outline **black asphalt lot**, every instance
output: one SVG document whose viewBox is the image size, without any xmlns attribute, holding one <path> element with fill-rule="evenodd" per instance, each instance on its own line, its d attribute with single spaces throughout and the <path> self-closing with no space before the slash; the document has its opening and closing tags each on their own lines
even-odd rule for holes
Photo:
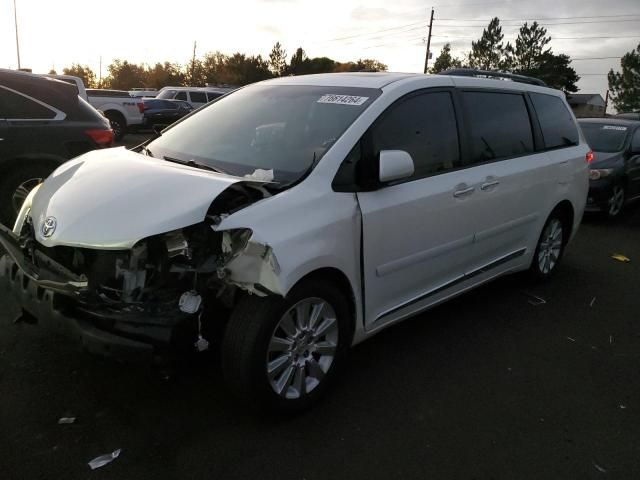
<svg viewBox="0 0 640 480">
<path fill-rule="evenodd" d="M 217 363 L 200 358 L 186 364 L 172 380 L 164 380 L 158 372 L 122 365 L 77 351 L 74 343 L 30 325 L 11 323 L 18 309 L 0 292 L 0 478 L 7 479 L 389 479 L 557 479 L 640 478 L 640 315 L 640 208 L 636 208 L 619 223 L 609 224 L 593 218 L 585 222 L 569 249 L 558 275 L 549 283 L 532 287 L 519 277 L 504 278 L 385 331 L 352 350 L 347 367 L 332 391 L 313 411 L 288 419 L 246 413 L 225 391 Z M 121 457 L 101 469 L 90 471 L 87 461 L 121 447 Z M 59 417 L 77 416 L 75 425 L 57 425 Z M 621 263 L 610 258 L 612 253 L 626 254 L 632 263 Z M 547 303 L 534 306 L 525 292 L 544 298 Z"/>
</svg>

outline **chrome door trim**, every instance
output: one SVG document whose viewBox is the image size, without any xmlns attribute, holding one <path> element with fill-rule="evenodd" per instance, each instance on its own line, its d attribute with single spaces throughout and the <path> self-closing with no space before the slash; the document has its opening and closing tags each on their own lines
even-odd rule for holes
<svg viewBox="0 0 640 480">
<path fill-rule="evenodd" d="M 505 263 L 525 255 L 527 248 L 522 248 L 489 263 L 473 271 L 460 276 L 436 288 L 422 294 L 378 315 L 373 324 L 374 325 L 382 320 L 386 317 L 403 309 L 437 294 L 476 276 L 487 272 Z"/>
</svg>

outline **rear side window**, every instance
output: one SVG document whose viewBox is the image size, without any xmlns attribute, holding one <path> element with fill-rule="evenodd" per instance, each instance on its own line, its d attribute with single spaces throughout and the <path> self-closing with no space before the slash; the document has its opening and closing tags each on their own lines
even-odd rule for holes
<svg viewBox="0 0 640 480">
<path fill-rule="evenodd" d="M 179 91 L 173 98 L 178 100 L 182 100 L 186 101 L 187 99 L 187 93 L 184 91 Z"/>
<path fill-rule="evenodd" d="M 530 97 L 534 106 L 540 124 L 545 145 L 545 148 L 549 149 L 577 145 L 579 142 L 579 136 L 577 128 L 572 117 L 563 101 L 560 98 L 550 95 L 535 93 L 530 93 Z"/>
<path fill-rule="evenodd" d="M 22 95 L 10 91 L 0 87 L 0 118 L 9 119 L 22 119 L 20 120 L 36 119 L 41 120 L 52 119 L 56 117 L 56 112 Z"/>
<path fill-rule="evenodd" d="M 207 99 L 206 94 L 205 92 L 190 92 L 191 102 L 200 103 L 207 103 Z"/>
<path fill-rule="evenodd" d="M 533 137 L 530 120 L 524 97 L 520 94 L 489 92 L 464 92 L 463 96 L 470 129 L 472 163 L 479 163 L 529 154 L 534 152 Z"/>
<path fill-rule="evenodd" d="M 209 92 L 207 94 L 208 101 L 211 101 L 217 98 L 218 98 L 223 94 L 219 93 L 215 93 Z"/>
<path fill-rule="evenodd" d="M 176 93 L 176 90 L 163 90 L 154 98 L 163 99 L 173 99 Z"/>
<path fill-rule="evenodd" d="M 394 105 L 372 129 L 371 134 L 375 156 L 382 150 L 403 150 L 409 153 L 414 160 L 415 170 L 413 178 L 418 178 L 453 169 L 461 166 L 456 120 L 451 95 L 447 92 L 422 93 L 405 99 Z"/>
</svg>

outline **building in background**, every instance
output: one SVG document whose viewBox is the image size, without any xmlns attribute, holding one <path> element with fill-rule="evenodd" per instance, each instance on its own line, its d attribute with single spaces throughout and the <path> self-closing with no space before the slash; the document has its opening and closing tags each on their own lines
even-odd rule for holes
<svg viewBox="0 0 640 480">
<path fill-rule="evenodd" d="M 601 117 L 605 116 L 605 101 L 600 94 L 568 94 L 567 100 L 577 118 Z"/>
</svg>

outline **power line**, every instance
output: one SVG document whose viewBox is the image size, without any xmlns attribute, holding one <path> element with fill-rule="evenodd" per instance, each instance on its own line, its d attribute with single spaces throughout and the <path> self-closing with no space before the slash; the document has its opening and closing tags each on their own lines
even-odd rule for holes
<svg viewBox="0 0 640 480">
<path fill-rule="evenodd" d="M 636 38 L 640 38 L 640 35 L 630 35 L 626 36 L 594 36 L 572 37 L 553 37 L 552 40 L 562 39 L 565 40 L 588 39 L 613 39 Z"/>
<path fill-rule="evenodd" d="M 616 22 L 640 22 L 640 18 L 636 19 L 614 20 L 592 21 L 566 22 L 548 23 L 538 23 L 538 25 L 543 26 L 567 25 L 588 24 L 596 24 Z M 441 24 L 440 27 L 463 28 L 477 28 L 486 27 L 486 22 L 485 24 L 471 25 L 461 25 Z M 511 24 L 506 24 L 500 23 L 500 26 L 511 27 L 521 27 L 523 23 Z M 444 20 L 442 19 L 436 19 L 439 20 Z"/>
<path fill-rule="evenodd" d="M 421 25 L 420 29 L 425 27 L 426 21 L 419 21 L 421 22 L 416 22 L 397 26 L 379 30 L 375 30 L 370 32 L 365 32 L 348 36 L 332 38 L 324 41 L 325 42 L 338 41 L 348 39 L 375 34 L 386 32 L 412 26 Z"/>
<path fill-rule="evenodd" d="M 611 56 L 607 57 L 589 57 L 577 58 L 573 58 L 570 60 L 575 61 L 592 60 L 596 60 L 615 59 L 619 59 L 622 57 L 614 56 Z"/>
<path fill-rule="evenodd" d="M 579 16 L 557 17 L 540 17 L 504 19 L 499 19 L 502 21 L 513 21 L 536 20 L 561 20 L 580 19 L 603 18 L 610 18 L 630 16 L 640 16 L 640 13 L 635 13 L 631 14 L 607 15 L 585 16 Z M 441 18 L 437 18 L 437 20 L 450 21 L 477 21 L 488 22 L 493 19 L 471 19 L 457 18 L 451 19 Z"/>
</svg>

